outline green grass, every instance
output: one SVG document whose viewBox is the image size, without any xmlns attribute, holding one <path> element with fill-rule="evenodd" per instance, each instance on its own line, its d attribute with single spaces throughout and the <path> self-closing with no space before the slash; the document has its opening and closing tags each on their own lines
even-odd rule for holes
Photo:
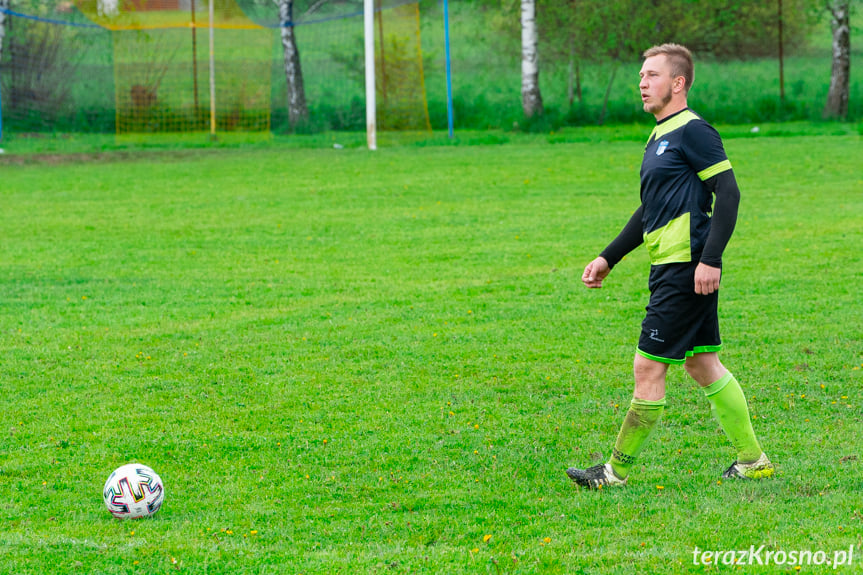
<svg viewBox="0 0 863 575">
<path fill-rule="evenodd" d="M 28 133 L 24 134 L 8 133 L 0 142 L 3 152 L 0 156 L 0 165 L 46 161 L 67 162 L 85 159 L 121 157 L 129 159 L 154 151 L 170 153 L 180 150 L 187 152 L 210 150 L 270 150 L 367 148 L 366 133 L 332 132 L 288 136 L 262 133 L 218 132 L 215 140 L 211 140 L 209 133 L 195 132 L 176 134 L 146 134 L 118 136 L 105 134 L 60 133 L 54 134 Z M 451 140 L 446 131 L 424 132 L 378 132 L 377 141 L 379 148 L 465 147 L 509 144 L 564 143 L 643 142 L 651 129 L 638 123 L 610 128 L 596 126 L 566 127 L 546 132 L 529 133 L 500 130 L 456 130 Z M 844 122 L 787 122 L 728 125 L 718 125 L 725 139 L 757 139 L 805 136 L 844 136 L 863 135 L 863 124 L 856 125 Z"/>
<path fill-rule="evenodd" d="M 0 238 L 2 433 L 0 437 L 0 573 L 610 573 L 697 573 L 725 571 L 692 564 L 693 549 L 840 550 L 854 544 L 860 553 L 863 311 L 860 299 L 863 190 L 860 135 L 730 138 L 725 142 L 744 194 L 738 228 L 727 251 L 721 310 L 726 348 L 722 356 L 748 393 L 756 430 L 779 470 L 777 479 L 750 485 L 716 480 L 734 456 L 697 387 L 677 368 L 670 373 L 666 413 L 625 490 L 592 493 L 572 487 L 562 469 L 608 455 L 631 393 L 630 365 L 646 298 L 647 261 L 642 249 L 617 266 L 602 291 L 580 286 L 581 269 L 617 232 L 637 203 L 642 140 L 632 135 L 595 132 L 595 141 L 549 143 L 547 137 L 490 146 L 401 146 L 372 152 L 282 146 L 108 153 L 89 163 L 70 157 L 7 156 L 4 162 Z M 112 469 L 131 460 L 150 464 L 166 482 L 167 502 L 154 519 L 124 523 L 111 518 L 101 502 L 101 487 Z"/>
</svg>

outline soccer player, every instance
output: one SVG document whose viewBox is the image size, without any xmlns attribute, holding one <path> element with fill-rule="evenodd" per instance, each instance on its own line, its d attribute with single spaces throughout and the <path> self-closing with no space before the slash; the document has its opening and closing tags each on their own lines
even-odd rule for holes
<svg viewBox="0 0 863 575">
<path fill-rule="evenodd" d="M 587 288 L 599 288 L 616 263 L 642 243 L 646 245 L 651 265 L 649 280 L 650 297 L 634 361 L 635 392 L 608 462 L 585 469 L 570 468 L 565 471 L 575 483 L 590 488 L 623 485 L 664 408 L 666 375 L 669 365 L 683 365 L 687 373 L 702 387 L 713 413 L 738 453 L 736 460 L 721 476 L 728 478 L 761 479 L 773 475 L 774 468 L 757 441 L 751 423 L 747 403 L 739 383 L 717 358 L 721 346 L 717 309 L 723 252 L 735 228 L 740 192 L 718 132 L 687 107 L 687 96 L 695 74 L 690 50 L 677 44 L 665 44 L 645 50 L 639 86 L 645 112 L 653 114 L 657 121 L 646 146 L 641 169 L 641 203 L 619 235 L 585 268 L 582 279 Z"/>
</svg>

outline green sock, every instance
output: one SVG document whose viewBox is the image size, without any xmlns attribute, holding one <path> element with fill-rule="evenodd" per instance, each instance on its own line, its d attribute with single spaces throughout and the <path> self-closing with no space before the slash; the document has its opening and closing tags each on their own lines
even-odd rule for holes
<svg viewBox="0 0 863 575">
<path fill-rule="evenodd" d="M 745 397 L 738 382 L 731 373 L 727 372 L 724 376 L 715 382 L 703 388 L 704 392 L 711 404 L 711 411 L 738 452 L 738 462 L 745 463 L 755 462 L 761 455 L 762 451 L 753 430 Z"/>
<path fill-rule="evenodd" d="M 615 474 L 622 479 L 626 477 L 655 425 L 659 421 L 666 403 L 665 399 L 654 401 L 633 398 L 630 406 L 617 438 L 610 463 Z"/>
</svg>

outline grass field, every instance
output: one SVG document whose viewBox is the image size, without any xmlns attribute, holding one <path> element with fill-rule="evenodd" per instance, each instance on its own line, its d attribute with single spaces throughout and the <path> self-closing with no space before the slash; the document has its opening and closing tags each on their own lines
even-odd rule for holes
<svg viewBox="0 0 863 575">
<path fill-rule="evenodd" d="M 3 160 L 0 223 L 0 385 L 0 518 L 0 573 L 608 573 L 796 572 L 792 566 L 694 566 L 693 549 L 735 550 L 764 545 L 772 551 L 854 551 L 854 565 L 835 572 L 856 572 L 863 561 L 862 455 L 863 275 L 863 186 L 860 135 L 730 138 L 725 142 L 743 192 L 739 226 L 726 253 L 721 312 L 726 349 L 721 356 L 747 391 L 756 430 L 778 469 L 778 478 L 750 485 L 717 480 L 734 455 L 701 393 L 679 368 L 670 372 L 666 413 L 625 490 L 587 493 L 572 486 L 562 470 L 608 456 L 631 394 L 630 366 L 646 296 L 647 256 L 637 250 L 614 270 L 603 290 L 587 290 L 579 283 L 583 267 L 613 237 L 636 206 L 642 141 L 597 131 L 584 142 L 535 138 L 499 146 L 402 146 L 378 151 L 268 147 L 106 154 L 87 161 L 55 155 Z M 109 471 L 132 460 L 150 464 L 166 482 L 167 502 L 154 519 L 123 523 L 108 516 L 100 497 Z M 833 568 L 804 566 L 802 572 L 833 572 Z"/>
</svg>

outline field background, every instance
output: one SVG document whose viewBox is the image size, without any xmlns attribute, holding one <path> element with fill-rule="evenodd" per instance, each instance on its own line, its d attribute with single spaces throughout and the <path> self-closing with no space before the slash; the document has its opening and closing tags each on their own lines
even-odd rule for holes
<svg viewBox="0 0 863 575">
<path fill-rule="evenodd" d="M 614 64 L 596 59 L 580 62 L 583 100 L 570 108 L 567 95 L 569 61 L 552 57 L 550 47 L 540 39 L 540 83 L 545 109 L 543 117 L 526 121 L 521 108 L 520 47 L 517 34 L 505 35 L 492 21 L 504 18 L 498 10 L 482 11 L 469 1 L 451 3 L 451 35 L 455 129 L 460 130 L 503 130 L 507 132 L 551 132 L 566 126 L 592 126 L 599 123 L 603 100 Z M 786 38 L 785 101 L 780 99 L 778 58 L 718 59 L 696 53 L 696 79 L 689 104 L 709 121 L 734 124 L 821 120 L 829 86 L 831 67 L 831 33 L 825 10 L 807 38 Z M 15 106 L 8 93 L 13 77 L 8 48 L 4 53 L 3 144 L 9 148 L 17 137 L 63 133 L 114 133 L 116 120 L 115 65 L 112 36 L 106 30 L 53 26 L 64 39 L 57 66 L 41 75 L 42 94 L 25 91 Z M 298 130 L 304 133 L 365 131 L 362 17 L 329 20 L 326 11 L 296 29 L 311 119 Z M 227 102 L 232 92 L 227 79 L 237 74 L 221 56 L 235 54 L 252 60 L 247 68 L 262 59 L 271 66 L 271 76 L 246 87 L 249 94 L 270 88 L 271 123 L 273 134 L 288 134 L 284 64 L 278 30 L 256 31 L 251 40 L 235 34 L 218 34 L 220 102 Z M 426 91 L 431 126 L 438 131 L 447 129 L 446 84 L 443 18 L 438 0 L 421 0 L 420 9 L 421 40 Z M 637 88 L 640 61 L 633 59 L 620 63 L 610 92 L 605 124 L 651 123 L 641 108 Z M 863 121 L 863 77 L 856 71 L 863 54 L 859 9 L 852 16 L 852 68 L 848 119 L 853 122 Z M 186 51 L 178 51 L 164 85 L 184 86 L 191 78 Z M 201 50 L 199 68 L 202 109 L 208 111 L 206 51 Z M 54 106 L 53 92 L 45 86 L 69 86 L 69 97 Z M 271 52 L 262 54 L 247 49 L 268 33 Z M 36 24 L 15 17 L 13 28 L 20 32 Z M 164 122 L 179 121 L 176 110 L 166 110 Z M 275 17 L 274 3 L 262 4 L 269 17 Z M 144 76 L 157 74 L 161 62 L 153 63 Z M 156 46 L 166 41 L 158 31 L 151 40 Z M 121 82 L 121 98 L 129 88 Z"/>
<path fill-rule="evenodd" d="M 753 484 L 717 481 L 734 456 L 697 386 L 678 369 L 670 371 L 667 411 L 625 490 L 594 493 L 575 489 L 562 472 L 569 465 L 590 465 L 608 456 L 631 394 L 630 364 L 646 299 L 647 260 L 642 249 L 617 266 L 602 291 L 580 285 L 582 268 L 617 232 L 637 204 L 638 173 L 645 133 L 638 129 L 575 131 L 534 137 L 492 132 L 466 137 L 455 147 L 442 138 L 403 144 L 371 153 L 358 149 L 307 149 L 283 142 L 209 149 L 136 150 L 105 154 L 98 141 L 73 139 L 87 155 L 45 155 L 61 138 L 26 141 L 35 154 L 3 157 L 0 221 L 0 422 L 0 573 L 701 573 L 740 570 L 692 565 L 693 549 L 840 550 L 853 546 L 863 562 L 861 452 L 861 367 L 863 359 L 861 140 L 853 125 L 722 130 L 743 194 L 738 228 L 726 254 L 721 311 L 726 349 L 721 356 L 746 389 L 756 430 L 779 471 L 776 479 Z M 168 500 L 153 520 L 122 522 L 111 519 L 101 501 L 101 487 L 113 468 L 133 460 L 151 465 L 165 480 Z M 777 573 L 777 567 L 754 567 L 746 573 Z"/>
<path fill-rule="evenodd" d="M 540 84 L 545 110 L 544 118 L 526 121 L 521 110 L 521 68 L 519 35 L 509 41 L 499 38 L 500 32 L 490 27 L 476 7 L 467 4 L 453 3 L 450 9 L 453 62 L 453 89 L 456 127 L 472 129 L 488 128 L 527 131 L 547 131 L 569 125 L 596 125 L 614 64 L 601 61 L 581 61 L 583 101 L 570 108 L 568 101 L 568 62 L 543 56 L 542 29 L 540 33 Z M 786 100 L 780 100 L 779 58 L 751 58 L 722 60 L 696 54 L 696 73 L 689 103 L 698 112 L 712 121 L 735 123 L 820 120 L 829 87 L 831 60 L 831 36 L 829 19 L 822 18 L 814 25 L 810 38 L 786 39 L 785 80 Z M 438 129 L 446 128 L 445 64 L 441 15 L 429 6 L 423 14 L 423 50 L 425 58 L 426 82 L 432 126 Z M 644 115 L 638 96 L 639 61 L 620 63 L 611 88 L 606 119 L 607 124 L 651 123 L 652 119 Z M 863 116 L 863 83 L 853 63 L 848 118 L 858 122 Z M 859 62 L 863 52 L 859 38 L 863 30 L 860 17 L 852 17 L 852 62 Z"/>
</svg>

